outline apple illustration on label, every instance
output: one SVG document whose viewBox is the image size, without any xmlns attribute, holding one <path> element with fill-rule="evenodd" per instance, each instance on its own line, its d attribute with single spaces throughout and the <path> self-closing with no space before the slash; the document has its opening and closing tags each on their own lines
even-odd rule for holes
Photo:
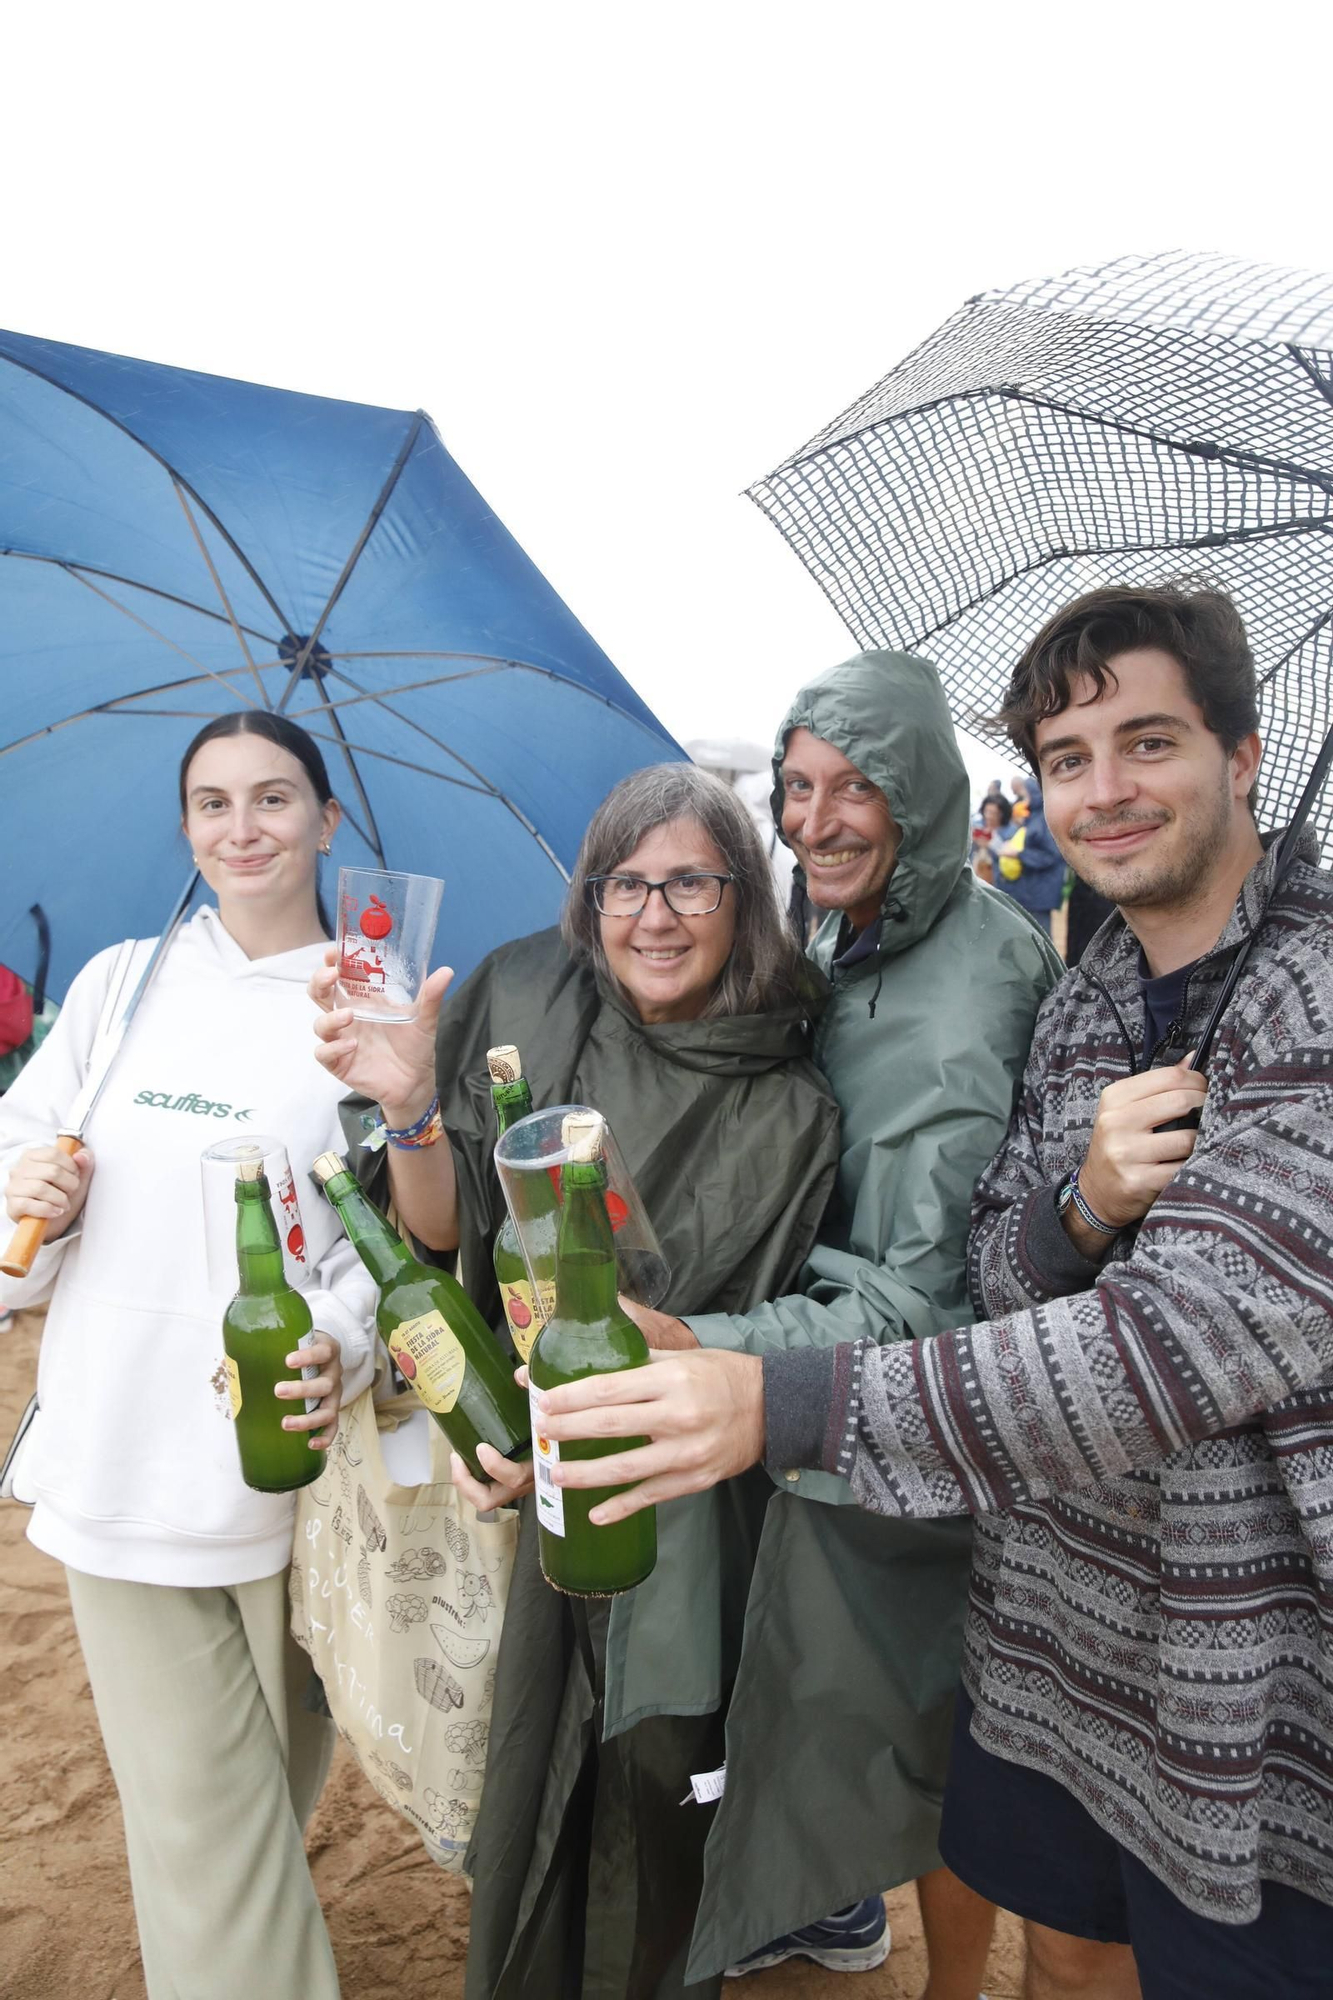
<svg viewBox="0 0 1333 2000">
<path fill-rule="evenodd" d="M 417 1373 L 416 1364 L 411 1354 L 403 1347 L 397 1351 L 395 1358 L 399 1370 L 408 1381 L 413 1381 Z"/>
<path fill-rule="evenodd" d="M 512 1290 L 506 1292 L 506 1306 L 511 1325 L 524 1330 L 531 1324 L 532 1314 L 520 1295 Z"/>
<path fill-rule="evenodd" d="M 359 926 L 362 935 L 373 941 L 379 941 L 387 937 L 393 929 L 393 919 L 381 899 L 372 894 L 369 906 L 360 919 Z"/>
</svg>

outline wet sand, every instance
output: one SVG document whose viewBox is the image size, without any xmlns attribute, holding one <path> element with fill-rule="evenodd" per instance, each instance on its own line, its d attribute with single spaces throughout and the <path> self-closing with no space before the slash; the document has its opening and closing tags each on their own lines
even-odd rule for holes
<svg viewBox="0 0 1333 2000">
<path fill-rule="evenodd" d="M 78 1648 L 60 1568 L 25 1542 L 27 1509 L 0 1503 L 0 1685 L 4 1692 L 3 1750 L 0 1754 L 0 2000 L 145 2000 L 118 1808 Z M 410 1827 L 369 1786 L 342 1744 L 309 1832 L 308 1846 L 347 2000 L 462 2000 L 468 1916 L 467 1886 L 437 1870 Z M 806 1963 L 791 1963 L 729 1988 L 741 2000 L 916 2000 L 924 1985 L 925 1964 L 914 1894 L 909 1888 L 888 1898 L 895 1948 L 883 1968 L 860 1976 L 832 1975 Z M 19 1315 L 0 1347 L 0 1429 L 6 1442 L 35 1377 L 39 1315 Z M 988 2000 L 1017 2000 L 1021 1961 L 1016 1925 L 1002 1918 L 987 1977 Z M 255 1996 L 248 2000 L 297 2000 L 297 1996 Z"/>
</svg>

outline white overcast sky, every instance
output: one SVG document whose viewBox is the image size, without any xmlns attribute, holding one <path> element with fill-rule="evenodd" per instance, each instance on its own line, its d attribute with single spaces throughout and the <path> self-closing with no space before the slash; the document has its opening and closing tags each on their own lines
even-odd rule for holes
<svg viewBox="0 0 1333 2000">
<path fill-rule="evenodd" d="M 431 412 L 456 459 L 617 664 L 676 734 L 768 736 L 799 681 L 851 651 L 849 636 L 801 566 L 740 490 L 806 440 L 974 292 L 1082 263 L 1180 245 L 1323 269 L 1333 265 L 1328 139 L 1329 5 L 1074 5 L 696 4 L 303 4 L 85 5 L 7 10 L 0 84 L 0 156 L 5 194 L 0 322 L 13 329 L 299 389 Z"/>
</svg>

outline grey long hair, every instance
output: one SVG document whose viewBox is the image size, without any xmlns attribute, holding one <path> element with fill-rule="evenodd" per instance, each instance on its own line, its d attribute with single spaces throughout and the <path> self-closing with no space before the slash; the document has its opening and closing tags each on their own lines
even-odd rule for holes
<svg viewBox="0 0 1333 2000">
<path fill-rule="evenodd" d="M 636 771 L 613 788 L 595 813 L 581 845 L 561 918 L 561 934 L 573 956 L 591 962 L 600 974 L 616 987 L 602 947 L 601 920 L 590 895 L 589 878 L 614 872 L 654 830 L 683 818 L 696 821 L 722 855 L 723 870 L 734 877 L 735 933 L 732 951 L 702 1017 L 758 1013 L 809 998 L 809 970 L 783 920 L 768 863 L 753 819 L 730 787 L 712 774 L 688 763 L 667 763 Z"/>
</svg>

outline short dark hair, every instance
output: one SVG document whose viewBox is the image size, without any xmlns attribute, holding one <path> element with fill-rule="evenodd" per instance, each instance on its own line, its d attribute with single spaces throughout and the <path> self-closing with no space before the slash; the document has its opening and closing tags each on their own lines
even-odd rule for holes
<svg viewBox="0 0 1333 2000">
<path fill-rule="evenodd" d="M 1035 739 L 1037 725 L 1070 706 L 1072 681 L 1079 676 L 1091 678 L 1099 698 L 1116 679 L 1110 663 L 1120 653 L 1146 647 L 1158 647 L 1176 659 L 1210 732 L 1219 738 L 1228 754 L 1259 725 L 1255 664 L 1241 616 L 1225 591 L 1182 583 L 1156 587 L 1108 586 L 1077 598 L 1054 615 L 1027 648 L 1013 671 L 1002 709 L 996 719 L 1036 772 L 1038 768 Z"/>
</svg>

